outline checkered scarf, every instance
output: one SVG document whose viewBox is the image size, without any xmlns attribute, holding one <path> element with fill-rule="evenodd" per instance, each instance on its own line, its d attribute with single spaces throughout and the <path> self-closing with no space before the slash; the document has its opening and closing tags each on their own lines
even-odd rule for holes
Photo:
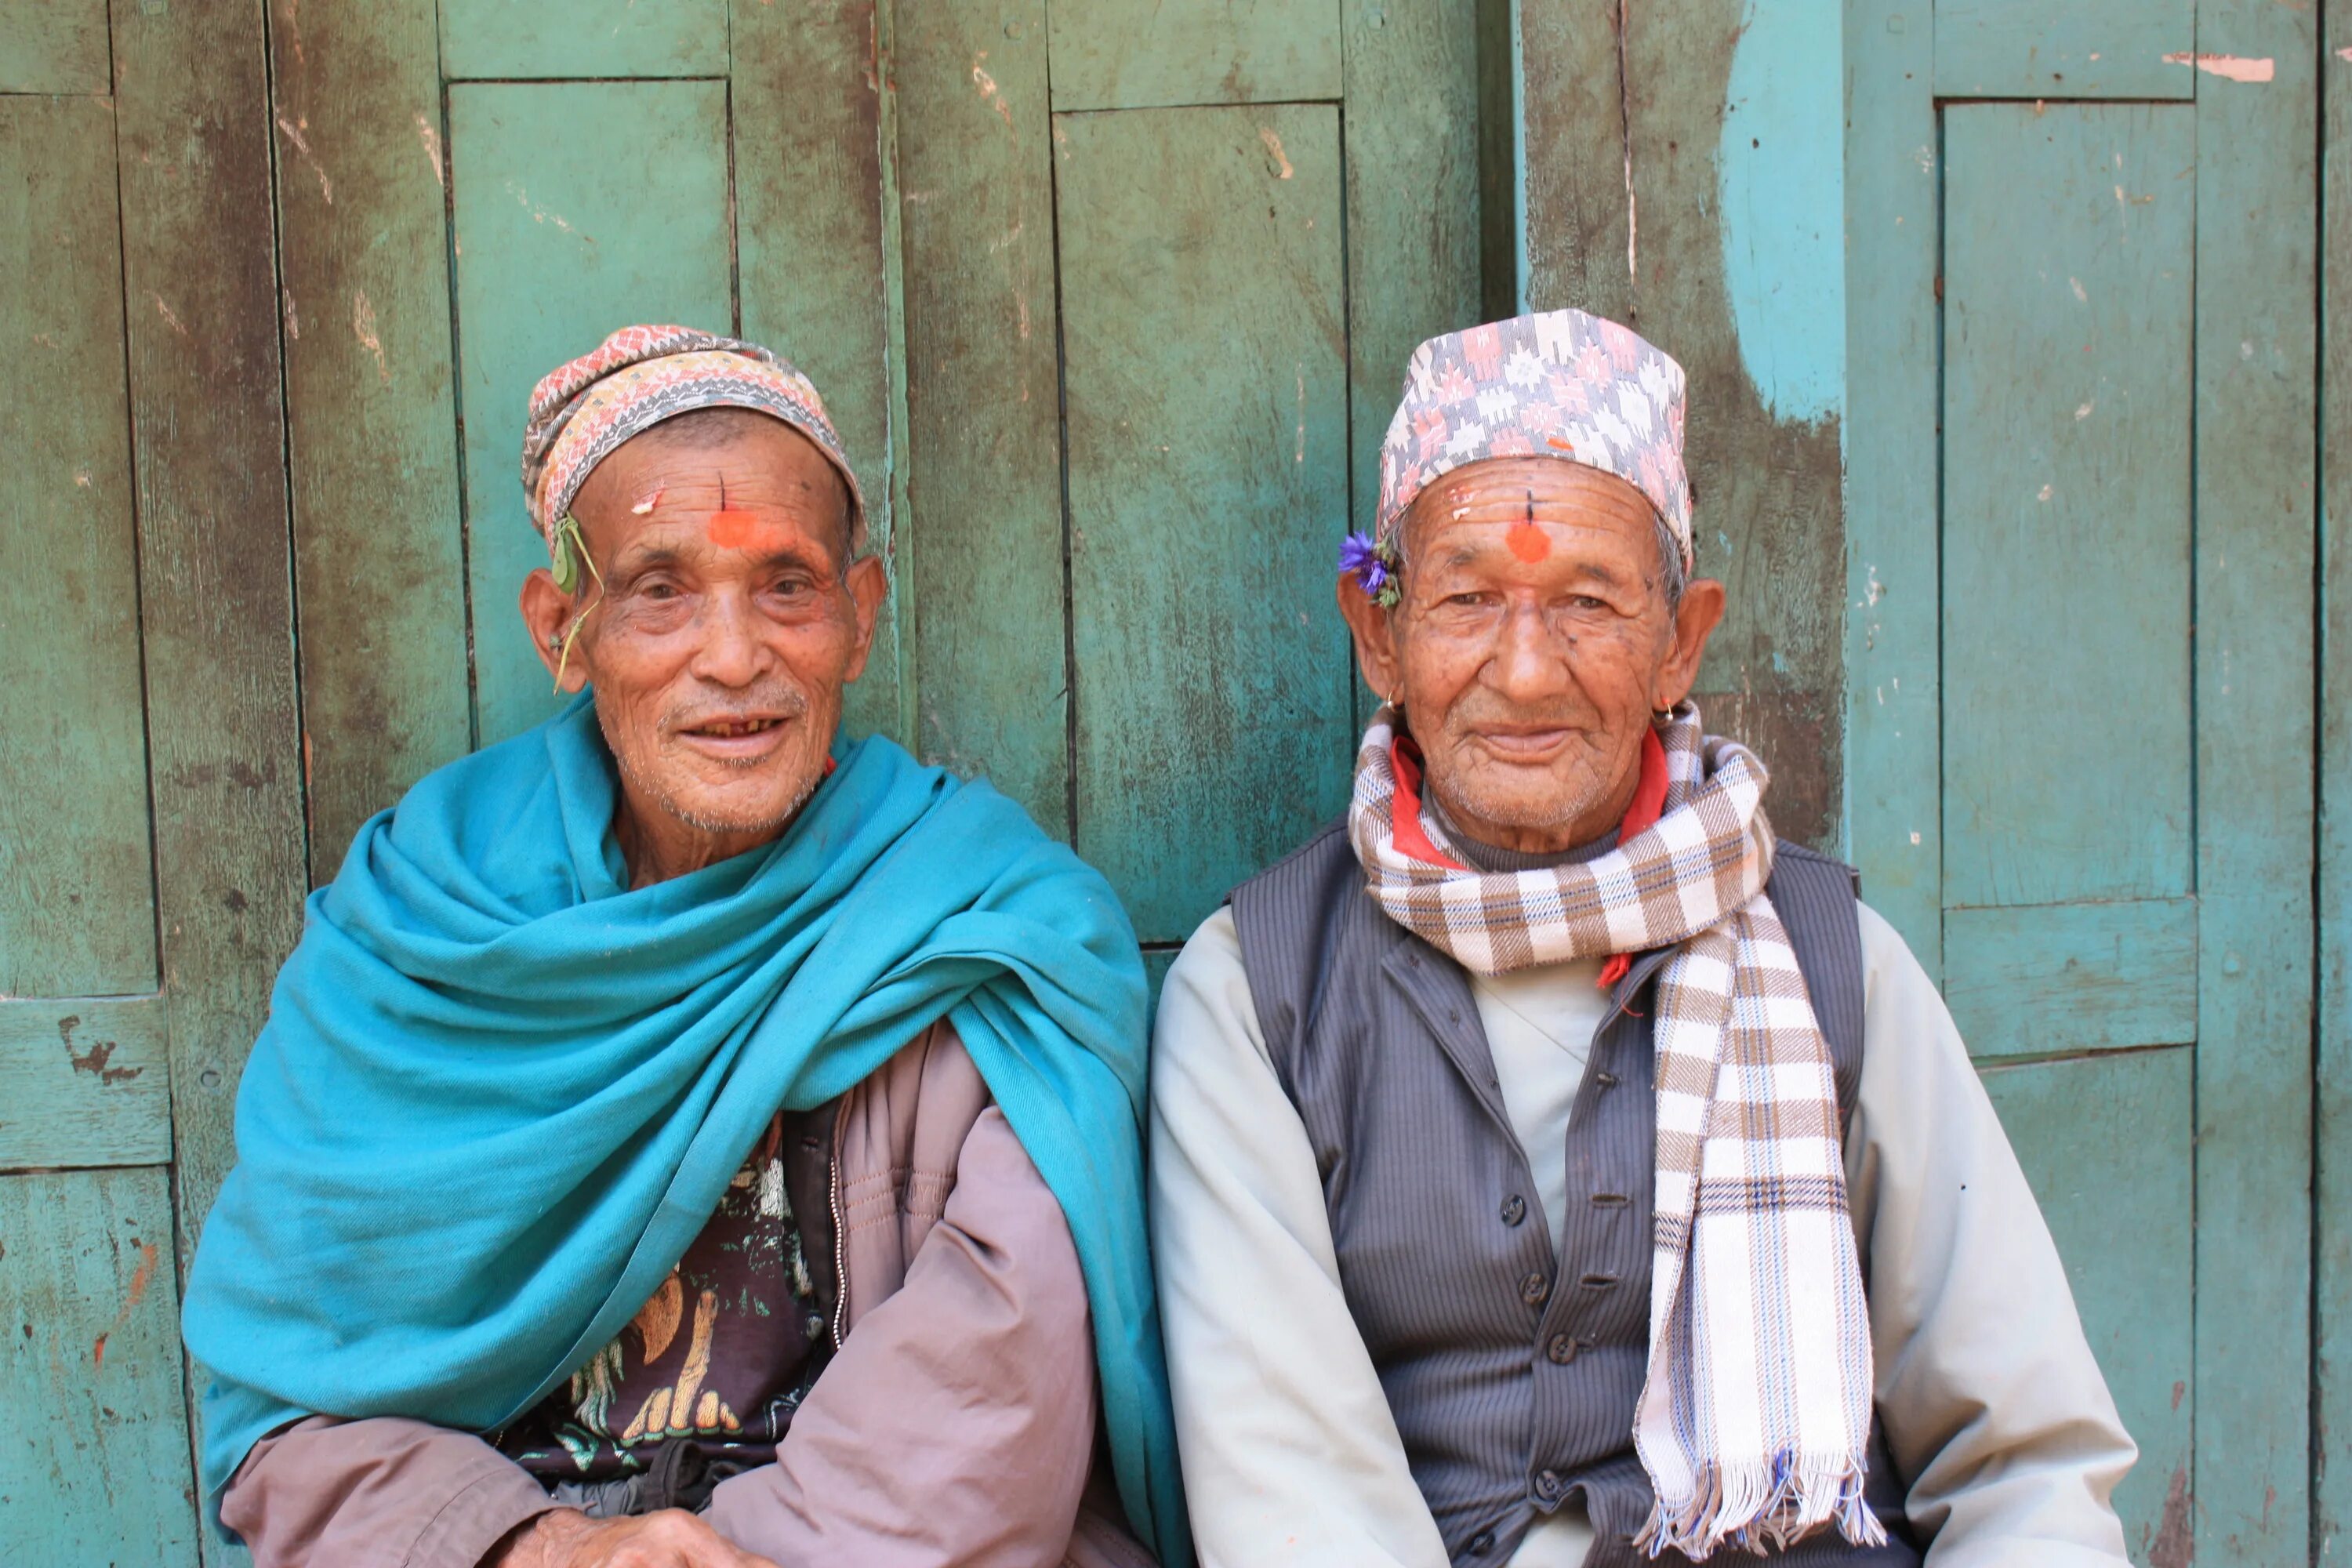
<svg viewBox="0 0 2352 1568">
<path fill-rule="evenodd" d="M 1462 865 L 1419 800 L 1418 758 L 1387 707 L 1377 715 L 1359 752 L 1349 831 L 1372 894 L 1391 919 L 1473 970 L 1491 974 L 1580 957 L 1673 947 L 1655 986 L 1656 1170 L 1649 1364 L 1633 1434 L 1657 1501 L 1638 1544 L 1704 1560 L 1724 1542 L 1751 1550 L 1783 1546 L 1834 1522 L 1850 1542 L 1880 1544 L 1885 1532 L 1862 1497 L 1874 1393 L 1869 1325 L 1846 1194 L 1832 1061 L 1787 935 L 1764 889 L 1777 842 L 1759 804 L 1768 773 L 1745 747 L 1702 732 L 1696 708 L 1685 702 L 1658 724 L 1666 782 L 1660 816 L 1598 859 L 1530 871 L 1482 873 Z"/>
</svg>

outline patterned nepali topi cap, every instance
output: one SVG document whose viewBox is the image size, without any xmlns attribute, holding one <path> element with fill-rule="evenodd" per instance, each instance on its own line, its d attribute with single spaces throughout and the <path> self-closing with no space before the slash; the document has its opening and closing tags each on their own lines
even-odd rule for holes
<svg viewBox="0 0 2352 1568">
<path fill-rule="evenodd" d="M 1649 498 L 1679 542 L 1686 572 L 1694 560 L 1689 488 L 1683 460 L 1685 378 L 1678 363 L 1622 325 L 1574 310 L 1559 310 L 1491 322 L 1433 338 L 1421 344 L 1408 363 L 1402 395 L 1382 447 L 1377 549 L 1392 552 L 1403 513 L 1428 485 L 1453 469 L 1486 458 L 1530 455 L 1557 457 L 1620 477 Z"/>
<path fill-rule="evenodd" d="M 561 579 L 565 574 L 559 538 L 574 498 L 596 465 L 629 438 L 667 419 L 704 407 L 740 407 L 769 414 L 807 437 L 839 472 L 851 497 L 851 553 L 866 548 L 866 518 L 862 492 L 817 391 L 804 374 L 765 347 L 677 325 L 638 325 L 615 331 L 593 352 L 565 363 L 541 379 L 532 392 L 522 448 L 521 476 L 531 521 L 547 542 Z"/>
</svg>

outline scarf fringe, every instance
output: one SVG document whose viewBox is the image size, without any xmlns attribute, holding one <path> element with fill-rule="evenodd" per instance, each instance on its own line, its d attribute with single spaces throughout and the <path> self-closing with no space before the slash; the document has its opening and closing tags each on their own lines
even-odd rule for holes
<svg viewBox="0 0 2352 1568">
<path fill-rule="evenodd" d="M 1717 1463 L 1704 1466 L 1693 1495 L 1672 1505 L 1660 1497 L 1633 1544 L 1653 1561 L 1671 1551 L 1701 1562 L 1727 1544 L 1754 1554 L 1782 1551 L 1833 1522 L 1845 1542 L 1857 1546 L 1885 1545 L 1887 1534 L 1864 1499 L 1865 1465 L 1843 1458 L 1801 1466 L 1786 1454 L 1774 1457 L 1769 1474 L 1762 1464 L 1743 1464 L 1727 1470 Z"/>
</svg>

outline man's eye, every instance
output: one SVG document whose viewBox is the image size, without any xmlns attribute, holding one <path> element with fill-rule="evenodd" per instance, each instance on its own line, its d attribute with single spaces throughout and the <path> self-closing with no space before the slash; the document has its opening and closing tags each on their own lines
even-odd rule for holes
<svg viewBox="0 0 2352 1568">
<path fill-rule="evenodd" d="M 1586 595 L 1570 595 L 1570 606 L 1580 611 L 1600 611 L 1609 608 L 1607 602 L 1596 596 Z"/>
<path fill-rule="evenodd" d="M 655 580 L 640 585 L 639 593 L 642 597 L 663 602 L 678 596 L 678 591 L 675 584 L 666 581 Z"/>
</svg>

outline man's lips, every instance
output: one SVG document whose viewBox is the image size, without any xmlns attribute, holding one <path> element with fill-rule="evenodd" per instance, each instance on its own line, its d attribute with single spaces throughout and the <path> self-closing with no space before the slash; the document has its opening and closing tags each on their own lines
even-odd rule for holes
<svg viewBox="0 0 2352 1568">
<path fill-rule="evenodd" d="M 1473 738 L 1487 750 L 1502 760 L 1514 763 L 1535 763 L 1548 760 L 1568 743 L 1574 731 L 1566 726 L 1553 728 L 1479 730 L 1473 732 Z"/>
<path fill-rule="evenodd" d="M 793 715 L 756 713 L 707 718 L 679 727 L 673 732 L 688 747 L 703 754 L 737 761 L 761 757 L 780 746 Z"/>
</svg>

